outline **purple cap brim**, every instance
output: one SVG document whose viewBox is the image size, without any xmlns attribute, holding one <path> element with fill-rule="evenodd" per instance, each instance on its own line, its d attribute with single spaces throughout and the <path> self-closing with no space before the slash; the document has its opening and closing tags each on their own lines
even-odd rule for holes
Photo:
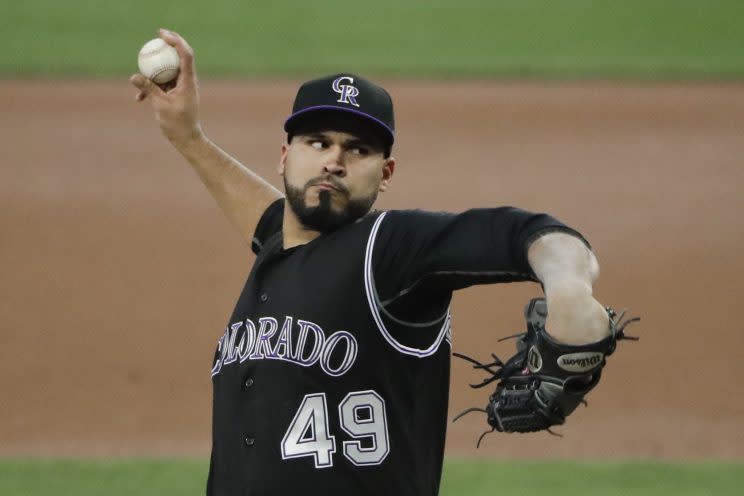
<svg viewBox="0 0 744 496">
<path fill-rule="evenodd" d="M 358 115 L 374 122 L 386 130 L 391 140 L 391 143 L 394 142 L 394 134 L 393 130 L 380 120 L 370 115 L 358 110 L 348 108 L 329 105 L 321 105 L 319 106 L 307 107 L 295 113 L 288 117 L 284 124 L 284 130 L 288 133 L 288 127 L 291 121 L 297 117 L 306 113 L 318 110 L 333 110 L 351 113 Z"/>
</svg>

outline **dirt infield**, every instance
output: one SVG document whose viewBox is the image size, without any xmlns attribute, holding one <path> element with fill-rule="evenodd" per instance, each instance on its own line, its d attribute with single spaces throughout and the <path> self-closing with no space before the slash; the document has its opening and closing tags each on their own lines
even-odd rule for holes
<svg viewBox="0 0 744 496">
<path fill-rule="evenodd" d="M 449 428 L 447 453 L 505 457 L 744 457 L 743 332 L 739 311 L 744 273 L 744 85 L 451 83 L 389 82 L 398 111 L 398 167 L 392 188 L 379 201 L 384 208 L 416 207 L 457 211 L 470 207 L 509 204 L 552 213 L 580 229 L 594 244 L 603 270 L 596 292 L 602 301 L 628 306 L 643 316 L 640 343 L 627 343 L 611 360 L 602 385 L 589 396 L 590 408 L 579 410 L 561 430 L 565 437 L 492 435 L 476 453 L 473 444 L 485 425 L 481 417 L 469 416 Z M 0 455 L 208 455 L 211 399 L 209 372 L 214 348 L 253 259 L 190 169 L 160 136 L 148 106 L 135 104 L 127 82 L 0 82 L 2 161 L 0 176 L 2 281 L 0 285 Z M 213 140 L 279 185 L 274 168 L 283 136 L 280 130 L 295 90 L 295 82 L 203 82 L 203 119 Z M 457 294 L 454 311 L 454 350 L 482 357 L 488 349 L 508 355 L 514 344 L 495 341 L 522 328 L 521 305 L 540 290 L 533 284 L 475 287 Z M 451 413 L 484 402 L 484 393 L 470 391 L 465 384 L 480 378 L 459 361 L 453 365 Z"/>
</svg>

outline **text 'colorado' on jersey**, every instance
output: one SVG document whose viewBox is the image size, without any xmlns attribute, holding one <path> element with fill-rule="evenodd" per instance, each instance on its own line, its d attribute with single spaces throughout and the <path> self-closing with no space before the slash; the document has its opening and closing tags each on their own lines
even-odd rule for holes
<svg viewBox="0 0 744 496">
<path fill-rule="evenodd" d="M 250 319 L 229 325 L 219 340 L 211 373 L 212 377 L 220 373 L 223 367 L 236 363 L 242 363 L 248 360 L 262 360 L 266 359 L 281 360 L 305 367 L 318 366 L 329 376 L 341 376 L 351 369 L 356 359 L 358 351 L 358 342 L 352 334 L 343 330 L 336 331 L 328 335 L 322 327 L 310 321 L 286 316 L 280 327 L 279 322 L 274 317 L 262 317 L 258 319 L 258 325 Z"/>
</svg>

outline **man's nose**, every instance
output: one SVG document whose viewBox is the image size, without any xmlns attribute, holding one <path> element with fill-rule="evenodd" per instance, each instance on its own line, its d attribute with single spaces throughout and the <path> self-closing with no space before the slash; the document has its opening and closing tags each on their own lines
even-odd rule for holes
<svg viewBox="0 0 744 496">
<path fill-rule="evenodd" d="M 324 172 L 333 175 L 344 176 L 346 171 L 344 160 L 344 155 L 342 147 L 338 146 L 331 146 L 326 157 L 324 164 Z"/>
</svg>

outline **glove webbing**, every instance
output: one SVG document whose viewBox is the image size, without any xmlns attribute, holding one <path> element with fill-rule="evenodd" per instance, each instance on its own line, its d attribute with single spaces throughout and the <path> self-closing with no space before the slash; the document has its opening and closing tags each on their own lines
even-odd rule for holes
<svg viewBox="0 0 744 496">
<path fill-rule="evenodd" d="M 491 375 L 478 384 L 469 384 L 473 388 L 480 388 L 500 379 L 505 379 L 523 371 L 528 353 L 521 340 L 529 333 L 525 332 L 516 334 L 499 339 L 499 342 L 511 338 L 520 338 L 518 345 L 519 352 L 505 363 L 495 354 L 491 354 L 493 362 L 485 364 L 462 354 L 453 351 L 453 355 L 473 364 L 473 368 L 484 370 Z M 617 340 L 639 340 L 636 336 L 626 335 L 624 331 L 627 325 L 640 320 L 640 317 L 630 318 L 622 322 L 626 312 L 625 308 L 619 315 L 609 306 L 605 308 L 609 318 L 611 335 L 607 338 L 610 342 L 604 356 L 610 356 L 614 352 Z M 532 398 L 533 392 L 540 383 L 539 378 L 526 376 L 526 388 L 502 391 L 502 399 L 506 398 L 516 407 L 523 406 Z M 487 409 L 473 407 L 465 410 L 454 417 L 453 422 L 465 415 L 472 412 L 483 412 L 489 416 L 489 422 L 493 427 L 482 434 L 477 441 L 477 448 L 485 435 L 495 430 L 499 426 L 499 431 L 505 431 L 496 408 L 491 409 L 492 417 Z M 546 420 L 546 426 L 533 428 L 529 431 L 546 430 L 553 435 L 561 436 L 551 430 L 549 426 L 563 423 L 564 417 L 557 417 Z M 512 428 L 519 425 L 519 417 L 510 417 L 510 424 L 512 431 L 528 432 L 522 428 Z M 534 299 L 525 311 L 525 315 L 528 319 L 528 332 L 530 325 L 536 325 L 536 322 L 529 322 L 529 314 L 535 301 Z M 601 371 L 601 365 L 597 374 L 587 389 L 588 392 L 598 382 Z M 529 416 L 525 416 L 525 427 L 533 423 L 534 419 Z M 495 394 L 489 398 L 489 406 L 493 400 Z M 581 398 L 580 402 L 587 406 L 586 400 Z M 496 371 L 492 367 L 499 367 Z M 544 325 L 540 330 L 544 331 Z"/>
</svg>

